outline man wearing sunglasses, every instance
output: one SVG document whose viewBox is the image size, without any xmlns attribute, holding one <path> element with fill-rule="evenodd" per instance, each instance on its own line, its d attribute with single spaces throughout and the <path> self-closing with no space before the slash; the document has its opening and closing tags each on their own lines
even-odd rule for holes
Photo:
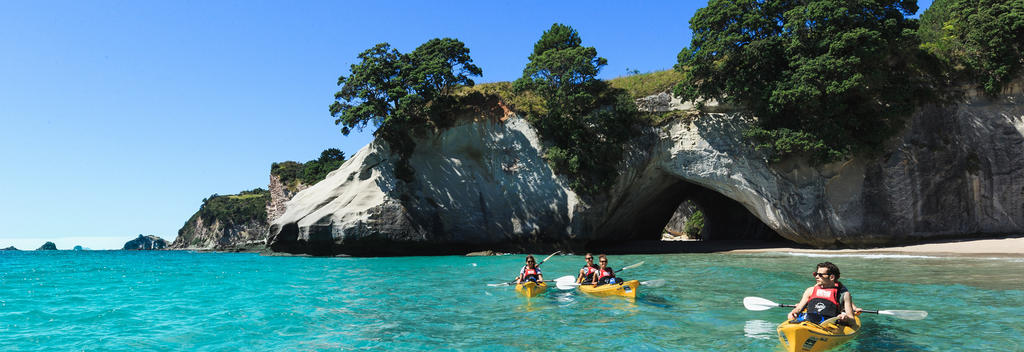
<svg viewBox="0 0 1024 352">
<path fill-rule="evenodd" d="M 837 266 L 831 262 L 817 263 L 816 271 L 812 274 L 816 281 L 815 285 L 805 290 L 801 300 L 792 311 L 787 315 L 791 321 L 799 322 L 804 320 L 820 324 L 827 319 L 839 316 L 840 322 L 854 323 L 855 308 L 850 293 L 845 286 L 839 282 L 840 272 Z M 802 312 L 806 307 L 806 312 Z"/>
<path fill-rule="evenodd" d="M 585 256 L 586 265 L 582 268 L 581 268 L 576 282 L 582 284 L 591 284 L 594 280 L 594 278 L 598 271 L 599 267 L 595 264 L 594 265 L 593 256 L 591 253 L 587 253 Z"/>
<path fill-rule="evenodd" d="M 608 264 L 608 260 L 606 255 L 602 254 L 598 256 L 599 260 L 599 264 L 598 269 L 596 273 L 596 280 L 592 283 L 595 287 L 599 285 L 606 284 L 610 284 L 621 283 L 622 281 L 618 279 L 615 275 L 615 271 Z"/>
</svg>

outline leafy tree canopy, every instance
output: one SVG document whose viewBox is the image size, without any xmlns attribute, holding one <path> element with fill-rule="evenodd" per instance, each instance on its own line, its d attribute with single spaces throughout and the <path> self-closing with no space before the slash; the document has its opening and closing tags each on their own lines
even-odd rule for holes
<svg viewBox="0 0 1024 352">
<path fill-rule="evenodd" d="M 635 106 L 626 91 L 612 87 L 597 78 L 598 73 L 607 63 L 606 59 L 598 56 L 595 48 L 582 46 L 582 40 L 576 30 L 568 26 L 556 23 L 544 33 L 535 45 L 521 78 L 514 82 L 513 87 L 516 92 L 534 94 L 543 100 L 543 108 L 527 112 L 529 121 L 538 129 L 542 136 L 553 144 L 545 153 L 545 157 L 556 171 L 571 176 L 571 185 L 575 190 L 585 193 L 595 193 L 610 184 L 613 175 L 608 171 L 621 154 L 620 142 L 629 136 L 632 120 L 636 114 Z"/>
<path fill-rule="evenodd" d="M 342 125 L 342 133 L 346 135 L 354 128 L 363 128 L 368 122 L 385 131 L 414 123 L 428 123 L 437 115 L 433 111 L 447 109 L 444 98 L 455 88 L 462 85 L 471 86 L 475 83 L 469 77 L 483 74 L 480 68 L 472 64 L 468 49 L 460 40 L 449 38 L 435 38 L 421 45 L 410 54 L 403 54 L 386 43 L 380 43 L 358 55 L 361 63 L 350 65 L 351 76 L 340 76 L 337 83 L 341 88 L 335 95 L 335 100 L 330 107 L 331 116 L 336 117 L 336 124 Z"/>
<path fill-rule="evenodd" d="M 596 76 L 607 63 L 607 59 L 597 56 L 596 48 L 580 46 L 582 42 L 577 31 L 568 26 L 556 23 L 548 30 L 544 32 L 541 38 L 534 46 L 534 51 L 529 57 L 529 62 L 524 70 L 522 77 L 515 82 L 515 89 L 519 91 L 529 90 L 545 99 L 548 103 L 549 112 L 557 114 L 566 108 L 581 108 L 586 111 L 594 106 L 596 94 L 603 86 Z"/>
<path fill-rule="evenodd" d="M 873 152 L 902 125 L 903 118 L 911 113 L 916 105 L 930 95 L 930 85 L 922 71 L 935 68 L 917 48 L 916 21 L 905 17 L 918 11 L 914 0 L 851 1 L 835 0 L 786 1 L 782 0 L 712 0 L 691 19 L 690 26 L 694 33 L 691 45 L 679 52 L 676 68 L 685 75 L 673 92 L 687 100 L 710 99 L 745 106 L 760 117 L 760 126 L 747 134 L 777 158 L 789 153 L 808 153 L 819 161 L 834 160 L 856 152 Z"/>
<path fill-rule="evenodd" d="M 956 70 L 960 74 L 957 78 L 979 83 L 986 93 L 992 95 L 998 94 L 1008 82 L 1019 76 L 1024 65 L 1024 1 L 1018 0 L 936 0 L 921 16 L 920 36 L 922 41 L 922 47 L 933 53 Z"/>
</svg>

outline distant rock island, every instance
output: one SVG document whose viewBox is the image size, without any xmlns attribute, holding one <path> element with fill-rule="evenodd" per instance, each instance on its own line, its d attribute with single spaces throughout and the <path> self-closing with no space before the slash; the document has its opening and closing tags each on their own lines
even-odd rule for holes
<svg viewBox="0 0 1024 352">
<path fill-rule="evenodd" d="M 46 242 L 40 247 L 36 250 L 57 250 L 57 249 L 56 245 L 52 242 Z"/>
<path fill-rule="evenodd" d="M 122 250 L 161 250 L 166 248 L 168 244 L 165 240 L 159 237 L 151 235 L 144 236 L 141 233 L 137 238 L 127 242 L 124 246 Z"/>
<path fill-rule="evenodd" d="M 11 251 L 18 251 L 20 250 L 14 247 L 15 246 L 11 246 L 6 248 L 0 249 L 0 250 Z"/>
<path fill-rule="evenodd" d="M 87 248 L 85 248 L 80 245 L 77 245 L 73 247 L 74 252 L 75 251 L 78 251 L 87 250 Z"/>
</svg>

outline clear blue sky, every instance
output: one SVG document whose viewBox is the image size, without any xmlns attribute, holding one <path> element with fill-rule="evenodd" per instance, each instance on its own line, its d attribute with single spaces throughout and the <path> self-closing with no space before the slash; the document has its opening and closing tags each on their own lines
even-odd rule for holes
<svg viewBox="0 0 1024 352">
<path fill-rule="evenodd" d="M 51 240 L 62 250 L 80 245 L 94 249 L 118 248 L 139 234 L 156 235 L 170 241 L 209 194 L 231 194 L 268 185 L 271 162 L 314 160 L 324 148 L 339 148 L 349 157 L 372 140 L 369 130 L 343 137 L 328 112 L 338 76 L 347 73 L 357 54 L 379 42 L 388 42 L 403 53 L 434 37 L 453 37 L 464 41 L 484 75 L 477 82 L 511 81 L 519 76 L 535 41 L 555 21 L 578 29 L 586 46 L 594 46 L 610 62 L 600 76 L 611 79 L 634 69 L 645 72 L 672 68 L 679 50 L 690 43 L 689 17 L 706 1 L 582 1 L 576 2 L 504 1 L 417 2 L 153 1 L 0 1 L 0 248 L 12 245 L 31 250 Z"/>
</svg>

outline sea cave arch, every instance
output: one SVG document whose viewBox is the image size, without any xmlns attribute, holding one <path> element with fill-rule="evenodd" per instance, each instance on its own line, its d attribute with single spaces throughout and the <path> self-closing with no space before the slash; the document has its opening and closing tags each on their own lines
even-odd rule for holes
<svg viewBox="0 0 1024 352">
<path fill-rule="evenodd" d="M 620 213 L 608 222 L 602 225 L 605 240 L 622 243 L 626 241 L 660 241 L 667 225 L 684 202 L 691 201 L 704 214 L 704 225 L 701 235 L 704 242 L 714 242 L 718 243 L 760 241 L 780 241 L 789 242 L 764 223 L 739 202 L 710 189 L 675 176 L 666 178 L 659 186 L 647 188 L 647 192 L 634 192 L 631 198 L 622 202 L 622 209 L 629 208 L 628 214 Z M 597 247 L 606 247 L 609 243 L 601 240 Z"/>
</svg>

